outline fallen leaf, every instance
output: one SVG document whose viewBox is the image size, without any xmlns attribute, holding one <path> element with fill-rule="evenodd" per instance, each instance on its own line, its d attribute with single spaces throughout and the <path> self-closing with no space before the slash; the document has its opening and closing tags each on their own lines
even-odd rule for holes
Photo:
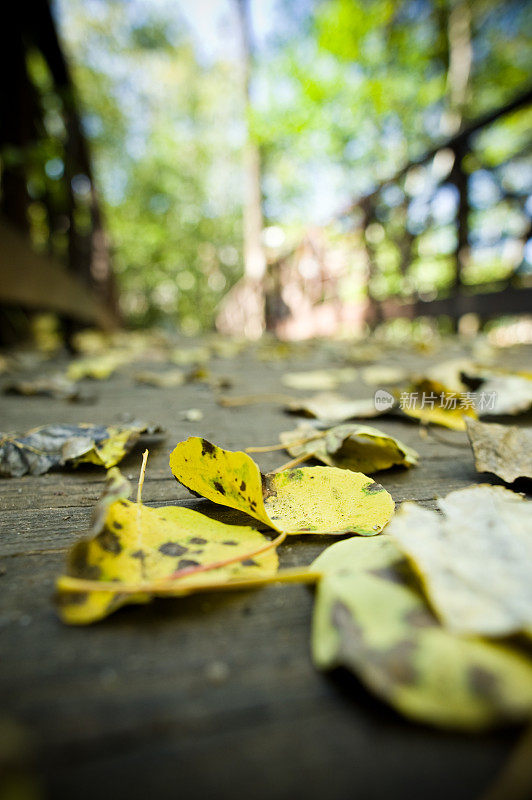
<svg viewBox="0 0 532 800">
<path fill-rule="evenodd" d="M 255 351 L 255 354 L 258 360 L 268 362 L 285 360 L 297 354 L 297 344 L 300 343 L 278 341 L 272 342 L 264 341 L 259 344 Z"/>
<path fill-rule="evenodd" d="M 118 353 L 127 354 L 129 359 L 140 358 L 144 360 L 155 361 L 164 359 L 169 344 L 166 335 L 157 330 L 141 331 L 134 331 L 118 330 L 106 333 L 88 329 L 75 334 L 72 338 L 72 344 L 77 352 L 87 356 L 105 355 L 109 353 Z"/>
<path fill-rule="evenodd" d="M 199 345 L 199 346 L 184 348 L 174 348 L 170 355 L 172 361 L 180 366 L 187 366 L 202 365 L 208 362 L 211 356 L 210 350 L 208 347 Z"/>
<path fill-rule="evenodd" d="M 253 584 L 274 577 L 278 568 L 278 558 L 273 542 L 260 532 L 249 527 L 226 525 L 185 507 L 169 506 L 156 509 L 126 500 L 131 488 L 116 468 L 109 471 L 105 492 L 95 509 L 89 538 L 76 543 L 69 554 L 67 574 L 59 578 L 56 585 L 56 605 L 61 619 L 68 624 L 86 624 L 102 619 L 123 605 L 148 602 L 155 596 L 183 596 L 193 592 L 220 588 L 229 583 L 238 581 L 239 586 L 247 580 Z"/>
<path fill-rule="evenodd" d="M 464 358 L 455 358 L 439 362 L 434 366 L 424 370 L 423 376 L 420 376 L 417 381 L 427 380 L 436 383 L 445 387 L 448 392 L 460 393 L 467 390 L 467 386 L 463 379 L 465 373 L 475 372 L 479 368 L 477 364 L 470 359 Z"/>
<path fill-rule="evenodd" d="M 0 475 L 6 477 L 19 477 L 27 473 L 41 475 L 56 467 L 69 466 L 74 467 L 82 463 L 91 463 L 108 468 L 117 464 L 139 439 L 143 434 L 152 435 L 163 431 L 157 426 L 152 426 L 140 421 L 134 421 L 130 423 L 111 426 L 88 424 L 55 424 L 38 427 L 29 431 L 22 435 L 0 433 Z"/>
<path fill-rule="evenodd" d="M 220 358 L 227 359 L 235 358 L 249 346 L 249 342 L 245 339 L 241 340 L 225 339 L 218 334 L 215 334 L 209 340 L 209 346 L 215 356 Z"/>
<path fill-rule="evenodd" d="M 331 545 L 310 567 L 323 575 L 318 585 L 313 619 L 312 650 L 314 663 L 322 670 L 343 666 L 353 671 L 368 688 L 407 717 L 439 727 L 478 730 L 508 722 L 527 719 L 532 711 L 532 664 L 518 651 L 498 643 L 454 635 L 441 625 L 430 610 L 403 555 L 388 535 L 384 534 L 372 539 L 353 538 Z"/>
<path fill-rule="evenodd" d="M 103 354 L 77 359 L 71 362 L 67 370 L 67 378 L 72 381 L 77 381 L 87 378 L 98 380 L 104 380 L 110 377 L 116 370 L 120 366 L 130 361 L 132 356 L 123 352 L 108 352 Z"/>
<path fill-rule="evenodd" d="M 452 492 L 436 502 L 444 516 L 410 502 L 403 503 L 388 531 L 420 576 L 431 604 L 445 625 L 457 633 L 503 636 L 524 631 L 532 632 L 532 502 L 525 501 L 522 496 L 500 486 L 477 485 Z"/>
<path fill-rule="evenodd" d="M 327 393 L 321 393 L 312 397 L 303 399 L 293 399 L 285 406 L 290 412 L 301 413 L 330 423 L 346 421 L 353 418 L 374 418 L 386 413 L 390 409 L 384 410 L 377 409 L 373 398 L 368 399 L 354 400 L 337 394 Z"/>
<path fill-rule="evenodd" d="M 532 430 L 492 423 L 484 423 L 471 419 L 466 420 L 467 432 L 473 451 L 475 459 L 475 465 L 478 472 L 488 472 L 496 475 L 506 482 L 511 483 L 521 477 L 532 478 Z"/>
<path fill-rule="evenodd" d="M 74 382 L 59 374 L 52 376 L 44 376 L 31 380 L 21 380 L 15 381 L 5 386 L 4 391 L 7 394 L 12 394 L 24 396 L 41 396 L 76 402 L 93 402 L 95 399 L 94 395 L 89 394 L 82 389 Z"/>
<path fill-rule="evenodd" d="M 182 411 L 181 414 L 182 418 L 190 422 L 197 422 L 202 420 L 204 416 L 203 412 L 199 409 L 195 408 L 191 408 Z"/>
<path fill-rule="evenodd" d="M 407 377 L 406 370 L 400 367 L 384 365 L 373 365 L 367 367 L 362 370 L 362 379 L 367 385 L 376 386 L 384 386 L 403 382 Z"/>
<path fill-rule="evenodd" d="M 182 385 L 186 382 L 186 377 L 183 371 L 178 369 L 156 372 L 147 370 L 135 373 L 134 378 L 137 383 L 145 384 L 161 388 L 170 388 Z"/>
<path fill-rule="evenodd" d="M 176 479 L 190 490 L 214 502 L 237 509 L 260 520 L 268 526 L 287 533 L 326 533 L 337 534 L 351 532 L 372 536 L 379 532 L 392 516 L 394 509 L 393 499 L 382 487 L 361 473 L 328 467 L 314 467 L 286 470 L 281 472 L 261 475 L 258 466 L 246 453 L 224 450 L 199 437 L 191 437 L 177 445 L 170 457 L 170 467 Z"/>
<path fill-rule="evenodd" d="M 476 419 L 477 415 L 474 408 L 475 398 L 470 397 L 470 393 L 457 393 L 434 381 L 423 380 L 413 384 L 407 391 L 401 392 L 399 399 L 399 407 L 405 415 L 419 420 L 425 424 L 436 424 L 455 430 L 466 430 L 464 417 L 469 416 Z"/>
<path fill-rule="evenodd" d="M 371 473 L 398 465 L 409 466 L 417 464 L 418 453 L 399 440 L 394 438 L 376 428 L 352 423 L 348 423 L 320 431 L 308 423 L 302 423 L 295 430 L 281 433 L 279 438 L 290 454 L 295 457 L 306 455 L 308 459 L 315 458 L 330 466 L 366 473 Z"/>
<path fill-rule="evenodd" d="M 349 350 L 347 356 L 349 360 L 355 363 L 361 363 L 376 362 L 386 354 L 382 346 L 376 343 L 361 342 L 353 345 Z"/>
<path fill-rule="evenodd" d="M 532 407 L 532 379 L 519 375 L 493 375 L 482 382 L 479 393 L 484 396 L 485 400 L 479 407 L 478 412 L 480 416 L 495 416 L 514 415 L 526 412 Z"/>
<path fill-rule="evenodd" d="M 84 330 L 76 332 L 71 336 L 71 343 L 77 353 L 85 355 L 93 355 L 104 352 L 109 348 L 110 343 L 110 339 L 109 335 L 101 331 L 94 329 L 84 329 Z"/>
<path fill-rule="evenodd" d="M 333 390 L 341 383 L 352 382 L 357 376 L 357 369 L 350 367 L 345 368 L 327 369 L 309 371 L 285 373 L 282 377 L 282 383 L 287 387 L 298 390 Z"/>
</svg>

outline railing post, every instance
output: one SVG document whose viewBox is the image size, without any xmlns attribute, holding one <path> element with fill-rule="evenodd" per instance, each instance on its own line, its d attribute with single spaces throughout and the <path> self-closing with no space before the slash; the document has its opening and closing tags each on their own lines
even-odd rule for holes
<svg viewBox="0 0 532 800">
<path fill-rule="evenodd" d="M 467 261 L 469 249 L 469 214 L 470 210 L 468 184 L 468 176 L 464 169 L 463 160 L 469 149 L 468 140 L 458 139 L 453 148 L 455 158 L 449 181 L 456 187 L 458 194 L 458 204 L 456 218 L 456 233 L 457 237 L 455 251 L 455 272 L 453 284 L 453 292 L 457 298 L 457 302 L 460 304 L 463 288 L 463 269 Z"/>
</svg>

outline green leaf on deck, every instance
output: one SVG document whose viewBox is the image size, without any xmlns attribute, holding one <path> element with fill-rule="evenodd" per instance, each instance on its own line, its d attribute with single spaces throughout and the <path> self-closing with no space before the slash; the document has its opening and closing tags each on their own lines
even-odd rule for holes
<svg viewBox="0 0 532 800">
<path fill-rule="evenodd" d="M 446 626 L 459 633 L 503 636 L 526 631 L 532 634 L 532 502 L 524 500 L 522 496 L 500 486 L 478 485 L 455 491 L 436 501 L 444 516 L 410 502 L 403 504 L 387 530 L 420 576 L 433 608 Z"/>
<path fill-rule="evenodd" d="M 281 472 L 262 475 L 257 465 L 246 453 L 224 450 L 199 437 L 192 437 L 177 445 L 170 457 L 170 467 L 176 479 L 190 490 L 214 502 L 237 509 L 259 520 L 278 531 L 289 533 L 341 533 L 352 532 L 364 535 L 373 535 L 381 531 L 393 514 L 394 506 L 392 498 L 384 488 L 362 473 L 328 467 L 313 467 L 285 470 Z"/>
<path fill-rule="evenodd" d="M 504 723 L 527 719 L 532 712 L 532 664 L 518 651 L 507 646 L 478 638 L 461 637 L 450 632 L 440 624 L 430 610 L 404 557 L 391 538 L 386 534 L 372 539 L 353 538 L 332 545 L 313 563 L 312 568 L 324 574 L 318 586 L 313 619 L 312 650 L 314 663 L 323 670 L 343 666 L 353 671 L 372 692 L 410 718 L 439 727 L 478 730 Z"/>
</svg>

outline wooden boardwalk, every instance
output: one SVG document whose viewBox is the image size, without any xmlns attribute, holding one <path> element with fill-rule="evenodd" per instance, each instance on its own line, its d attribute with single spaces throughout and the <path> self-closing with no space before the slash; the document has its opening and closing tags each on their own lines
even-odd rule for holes
<svg viewBox="0 0 532 800">
<path fill-rule="evenodd" d="M 289 585 L 235 593 L 215 593 L 124 608 L 103 622 L 86 628 L 68 628 L 59 622 L 50 601 L 55 577 L 61 572 L 68 547 L 83 533 L 104 481 L 102 471 L 88 469 L 1 481 L 0 587 L 1 695 L 0 725 L 7 720 L 26 731 L 45 797 L 77 799 L 179 797 L 188 800 L 219 798 L 338 800 L 393 798 L 463 800 L 480 797 L 503 765 L 518 737 L 516 729 L 475 736 L 438 732 L 407 722 L 367 693 L 349 673 L 319 674 L 311 664 L 309 646 L 313 593 L 309 586 Z M 1 429 L 22 431 L 47 422 L 112 422 L 123 411 L 166 427 L 167 440 L 151 451 L 143 498 L 148 505 L 185 504 L 227 521 L 245 520 L 236 513 L 194 498 L 170 476 L 167 457 L 176 442 L 196 434 L 231 449 L 277 442 L 278 433 L 296 425 L 278 405 L 266 404 L 236 408 L 221 408 L 210 386 L 195 382 L 172 390 L 135 385 L 126 369 L 94 387 L 100 400 L 92 407 L 38 398 L 2 397 Z M 421 451 L 420 467 L 379 473 L 379 479 L 398 502 L 408 498 L 433 507 L 434 496 L 483 480 L 475 471 L 464 434 L 441 430 L 454 446 L 420 436 L 416 423 L 382 418 L 377 424 Z M 323 351 L 269 364 L 246 352 L 231 360 L 214 359 L 211 373 L 233 378 L 232 394 L 287 391 L 279 381 L 283 372 L 332 365 Z M 308 564 L 331 540 L 321 537 L 293 537 L 282 550 L 283 565 Z M 256 457 L 263 470 L 278 466 L 289 457 L 281 451 Z M 420 367 L 420 355 L 393 353 L 384 362 Z M 525 349 L 503 353 L 504 365 L 525 368 Z M 121 464 L 124 473 L 135 480 L 140 462 L 138 449 Z M 205 416 L 198 422 L 183 421 L 182 409 L 200 408 Z M 353 396 L 371 396 L 373 391 L 359 382 Z M 461 351 L 450 346 L 439 358 L 447 358 Z"/>
</svg>

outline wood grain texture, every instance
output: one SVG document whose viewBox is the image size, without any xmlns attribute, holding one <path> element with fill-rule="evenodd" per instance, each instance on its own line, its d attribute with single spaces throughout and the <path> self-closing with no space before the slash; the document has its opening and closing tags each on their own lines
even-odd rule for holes
<svg viewBox="0 0 532 800">
<path fill-rule="evenodd" d="M 30 733 L 47 796 L 55 798 L 145 798 L 162 796 L 190 798 L 234 798 L 332 800 L 399 797 L 468 800 L 478 796 L 496 776 L 518 735 L 512 730 L 473 737 L 436 732 L 407 722 L 369 695 L 352 676 L 339 672 L 328 676 L 318 673 L 310 662 L 309 637 L 313 592 L 308 586 L 274 586 L 254 591 L 200 595 L 178 600 L 158 600 L 147 606 L 130 607 L 89 628 L 69 628 L 59 624 L 50 601 L 55 577 L 61 572 L 68 547 L 83 533 L 103 484 L 103 473 L 90 467 L 73 472 L 1 481 L 0 583 L 1 717 L 12 719 Z M 194 498 L 170 476 L 167 457 L 176 442 L 190 435 L 201 435 L 231 449 L 277 442 L 279 432 L 294 427 L 297 421 L 272 404 L 227 409 L 219 406 L 212 390 L 202 383 L 170 389 L 135 386 L 126 368 L 107 382 L 97 384 L 98 404 L 88 407 L 34 398 L 2 398 L 2 429 L 21 430 L 49 422 L 112 422 L 122 410 L 166 426 L 167 440 L 151 451 L 143 496 L 149 505 L 183 504 L 230 523 L 250 523 L 246 516 Z M 411 498 L 433 508 L 435 496 L 487 478 L 476 473 L 465 433 L 442 432 L 449 444 L 420 436 L 418 426 L 409 420 L 383 419 L 376 424 L 421 452 L 420 466 L 411 470 L 392 469 L 378 477 L 397 502 Z M 248 356 L 212 362 L 212 372 L 233 377 L 232 393 L 284 391 L 280 379 L 283 371 L 328 366 L 327 358 L 309 353 L 307 359 L 270 365 Z M 328 537 L 292 537 L 281 553 L 284 565 L 308 564 L 331 542 Z M 284 452 L 256 456 L 264 472 L 288 460 Z M 138 448 L 123 461 L 123 472 L 135 480 L 140 462 Z M 180 417 L 181 410 L 194 407 L 204 411 L 203 421 L 188 424 Z M 351 388 L 353 396 L 371 396 L 372 390 L 358 383 Z M 523 350 L 514 358 L 523 366 Z M 410 365 L 408 353 L 400 363 Z"/>
</svg>

